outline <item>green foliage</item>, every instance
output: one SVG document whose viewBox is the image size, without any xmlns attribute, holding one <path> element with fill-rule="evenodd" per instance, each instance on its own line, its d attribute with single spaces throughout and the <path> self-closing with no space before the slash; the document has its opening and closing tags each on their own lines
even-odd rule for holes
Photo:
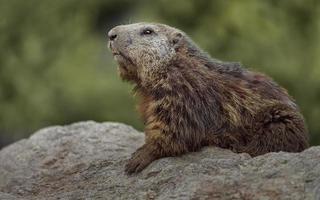
<svg viewBox="0 0 320 200">
<path fill-rule="evenodd" d="M 312 144 L 319 144 L 320 115 L 320 3 L 316 0 L 255 1 L 251 0 L 238 1 L 176 0 L 141 1 L 119 0 L 98 0 L 82 1 L 68 0 L 64 1 L 34 0 L 23 1 L 19 0 L 4 1 L 0 0 L 0 49 L 0 138 L 18 138 L 26 136 L 41 127 L 54 124 L 64 124 L 80 120 L 115 121 L 125 122 L 141 129 L 142 125 L 134 109 L 134 101 L 130 94 L 131 86 L 121 81 L 117 75 L 116 65 L 107 49 L 106 31 L 117 24 L 139 21 L 157 21 L 178 27 L 186 32 L 204 49 L 216 58 L 227 61 L 240 61 L 249 68 L 267 73 L 287 89 L 301 107 L 312 135 L 311 140 Z"/>
</svg>

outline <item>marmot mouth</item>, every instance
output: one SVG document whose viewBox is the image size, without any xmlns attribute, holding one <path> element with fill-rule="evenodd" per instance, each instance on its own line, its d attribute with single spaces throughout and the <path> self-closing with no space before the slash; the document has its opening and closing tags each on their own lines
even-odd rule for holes
<svg viewBox="0 0 320 200">
<path fill-rule="evenodd" d="M 127 60 L 126 55 L 125 57 L 122 53 L 118 52 L 112 52 L 113 56 L 115 59 L 115 60 L 119 62 L 119 61 L 123 60 Z"/>
<path fill-rule="evenodd" d="M 112 52 L 113 56 L 117 62 L 122 63 L 129 62 L 129 64 L 134 65 L 131 59 L 123 53 L 120 51 L 115 51 L 113 50 Z"/>
<path fill-rule="evenodd" d="M 110 41 L 108 44 L 108 46 L 110 49 L 114 58 L 117 60 L 117 57 L 121 56 L 121 57 L 125 58 L 125 57 L 121 52 L 116 50 Z"/>
<path fill-rule="evenodd" d="M 115 60 L 120 64 L 125 64 L 129 63 L 130 65 L 134 65 L 131 59 L 122 52 L 118 50 L 113 45 L 113 43 L 109 42 L 108 45 L 110 49 Z"/>
</svg>

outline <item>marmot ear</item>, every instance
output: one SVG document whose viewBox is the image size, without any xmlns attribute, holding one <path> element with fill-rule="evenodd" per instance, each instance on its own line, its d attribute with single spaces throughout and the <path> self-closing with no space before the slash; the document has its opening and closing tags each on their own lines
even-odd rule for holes
<svg viewBox="0 0 320 200">
<path fill-rule="evenodd" d="M 183 34 L 180 32 L 176 32 L 172 34 L 172 37 L 171 42 L 173 46 L 173 47 L 177 47 L 182 39 L 183 38 Z"/>
</svg>

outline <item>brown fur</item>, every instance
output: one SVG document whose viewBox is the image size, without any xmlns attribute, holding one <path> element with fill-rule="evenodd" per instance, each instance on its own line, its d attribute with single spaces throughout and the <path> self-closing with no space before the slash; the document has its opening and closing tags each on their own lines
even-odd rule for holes
<svg viewBox="0 0 320 200">
<path fill-rule="evenodd" d="M 139 172 L 154 160 L 165 156 L 177 156 L 187 152 L 198 151 L 201 147 L 210 145 L 230 149 L 235 152 L 245 152 L 255 156 L 271 152 L 285 151 L 290 152 L 299 152 L 308 147 L 308 136 L 303 118 L 293 100 L 286 91 L 265 75 L 244 69 L 237 63 L 225 63 L 212 59 L 194 44 L 184 33 L 177 29 L 165 25 L 141 23 L 117 27 L 109 32 L 109 36 L 116 34 L 117 37 L 110 42 L 110 46 L 115 56 L 122 55 L 116 58 L 119 63 L 120 74 L 123 79 L 133 82 L 136 86 L 135 90 L 141 99 L 138 109 L 145 123 L 145 144 L 134 153 L 126 166 L 126 173 Z M 153 30 L 154 35 L 141 33 L 146 27 Z"/>
</svg>

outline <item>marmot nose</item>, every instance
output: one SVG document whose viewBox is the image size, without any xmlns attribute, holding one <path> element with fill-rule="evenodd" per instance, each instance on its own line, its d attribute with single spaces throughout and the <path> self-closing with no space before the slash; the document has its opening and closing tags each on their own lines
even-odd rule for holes
<svg viewBox="0 0 320 200">
<path fill-rule="evenodd" d="M 112 41 L 116 39 L 117 37 L 117 35 L 114 29 L 113 29 L 109 31 L 108 34 L 109 40 Z"/>
</svg>

